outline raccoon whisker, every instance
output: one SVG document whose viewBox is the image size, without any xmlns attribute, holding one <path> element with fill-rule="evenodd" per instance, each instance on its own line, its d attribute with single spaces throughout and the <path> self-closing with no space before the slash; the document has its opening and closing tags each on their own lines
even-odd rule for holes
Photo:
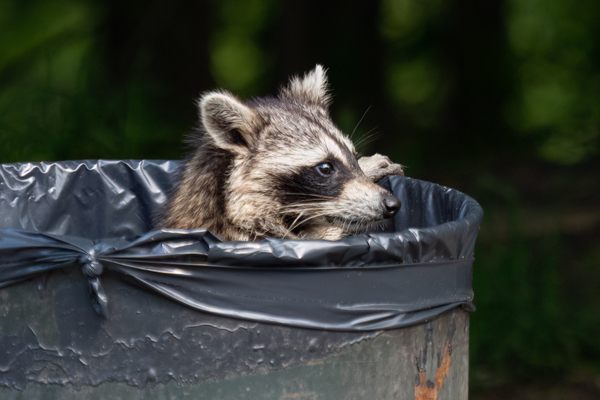
<svg viewBox="0 0 600 400">
<path fill-rule="evenodd" d="M 361 221 L 361 226 L 364 227 L 368 227 L 369 225 L 368 221 L 365 219 L 363 219 L 362 223 Z M 375 226 L 376 230 L 380 230 L 379 227 L 379 225 L 382 223 L 376 223 Z"/>
<path fill-rule="evenodd" d="M 297 227 L 301 225 L 302 224 L 297 222 L 298 219 L 296 219 L 288 228 L 287 232 L 291 233 Z"/>
<path fill-rule="evenodd" d="M 364 223 L 364 218 L 360 218 L 356 224 L 356 226 L 362 226 Z M 349 227 L 350 229 L 350 226 Z"/>
<path fill-rule="evenodd" d="M 376 131 L 377 127 L 374 128 L 370 129 L 366 132 L 360 137 L 358 139 L 356 142 L 356 147 L 367 145 L 365 144 L 371 143 L 376 137 L 380 133 Z"/>
<path fill-rule="evenodd" d="M 352 139 L 353 141 L 353 136 L 355 133 L 358 127 L 363 120 L 366 115 L 371 108 L 373 106 L 369 105 L 366 109 L 357 123 L 349 136 L 351 140 Z"/>
<path fill-rule="evenodd" d="M 296 204 L 284 206 L 281 206 L 280 209 L 282 211 L 291 211 L 298 210 L 302 211 L 313 210 L 325 210 L 329 208 L 319 203 L 304 203 L 302 204 Z"/>
<path fill-rule="evenodd" d="M 342 222 L 342 231 L 346 232 L 347 230 L 346 226 L 346 222 L 344 219 Z"/>
<path fill-rule="evenodd" d="M 310 202 L 306 202 L 289 204 L 280 206 L 280 209 L 292 209 L 296 208 L 301 209 L 305 209 L 308 207 L 315 207 L 326 208 L 325 204 L 321 202 Z"/>
<path fill-rule="evenodd" d="M 343 231 L 345 231 L 349 230 L 349 229 L 351 225 L 351 221 L 345 221 L 343 225 Z"/>
<path fill-rule="evenodd" d="M 284 192 L 283 195 L 292 196 L 303 196 L 319 198 L 324 199 L 335 199 L 335 197 L 333 196 L 324 195 L 316 194 L 300 193 L 288 192 Z"/>
<path fill-rule="evenodd" d="M 308 202 L 302 202 L 280 206 L 279 208 L 282 209 L 292 209 L 296 208 L 300 209 L 304 209 L 307 207 L 320 207 L 327 208 L 328 206 L 329 205 L 322 203 L 324 202 L 316 202 L 314 201 L 310 202 L 306 201 Z"/>
<path fill-rule="evenodd" d="M 323 209 L 315 208 L 313 209 L 306 209 L 286 210 L 281 210 L 280 213 L 283 214 L 290 214 L 295 215 L 299 213 L 301 213 L 310 212 L 311 214 L 325 212 L 325 213 L 329 213 L 328 209 Z"/>
<path fill-rule="evenodd" d="M 289 203 L 290 205 L 295 204 L 293 205 L 314 204 L 323 204 L 325 203 L 321 200 L 330 200 L 339 201 L 338 197 L 332 196 L 324 196 L 320 197 L 319 195 L 315 195 L 314 198 L 304 200 L 296 201 Z"/>
<path fill-rule="evenodd" d="M 323 212 L 325 213 L 322 213 L 310 216 L 300 221 L 294 226 L 290 229 L 292 230 L 300 226 L 313 219 L 321 217 L 328 215 L 328 212 Z"/>
<path fill-rule="evenodd" d="M 375 131 L 378 127 L 377 126 L 372 128 L 363 134 L 363 137 L 371 137 L 368 135 L 376 135 L 379 133 Z"/>
<path fill-rule="evenodd" d="M 316 209 L 312 210 L 305 210 L 299 211 L 303 216 L 310 217 L 314 215 L 327 215 L 331 213 L 329 210 L 321 209 Z M 280 214 L 286 215 L 290 215 L 293 217 L 297 217 L 298 211 L 286 211 L 288 212 L 283 212 Z"/>
<path fill-rule="evenodd" d="M 328 212 L 325 212 L 311 216 L 308 217 L 291 226 L 288 230 L 292 231 L 299 226 L 307 222 L 312 219 L 328 215 L 330 213 Z"/>
<path fill-rule="evenodd" d="M 286 231 L 283 237 L 285 239 L 289 233 L 290 234 L 293 231 L 294 227 L 294 226 L 299 219 L 303 216 L 304 212 L 300 212 L 300 213 L 292 223 L 288 229 Z"/>
<path fill-rule="evenodd" d="M 304 207 L 302 208 L 293 208 L 281 210 L 279 211 L 283 214 L 296 214 L 299 212 L 323 212 L 328 210 L 327 208 L 317 207 Z"/>
<path fill-rule="evenodd" d="M 360 148 L 370 143 L 377 137 L 378 133 L 379 132 L 374 132 L 376 128 L 373 128 L 363 135 L 363 136 L 359 137 L 355 144 L 356 148 Z"/>
</svg>

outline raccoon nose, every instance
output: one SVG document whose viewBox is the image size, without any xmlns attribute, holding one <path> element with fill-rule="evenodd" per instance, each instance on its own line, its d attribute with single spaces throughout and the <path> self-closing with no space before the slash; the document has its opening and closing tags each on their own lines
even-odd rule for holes
<svg viewBox="0 0 600 400">
<path fill-rule="evenodd" d="M 391 195 L 386 195 L 383 200 L 384 210 L 384 217 L 387 218 L 391 217 L 399 210 L 401 205 L 399 200 L 395 197 Z"/>
</svg>

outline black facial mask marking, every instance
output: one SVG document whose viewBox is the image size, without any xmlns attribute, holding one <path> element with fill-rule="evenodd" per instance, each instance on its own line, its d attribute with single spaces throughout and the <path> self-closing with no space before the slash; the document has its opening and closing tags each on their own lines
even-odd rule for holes
<svg viewBox="0 0 600 400">
<path fill-rule="evenodd" d="M 329 158 L 312 166 L 308 166 L 304 167 L 291 176 L 280 178 L 278 184 L 281 204 L 286 204 L 308 202 L 325 202 L 340 195 L 346 183 L 353 178 L 352 172 L 340 161 L 333 158 Z M 317 170 L 316 166 L 325 162 L 330 163 L 334 170 L 328 175 L 324 175 Z"/>
</svg>

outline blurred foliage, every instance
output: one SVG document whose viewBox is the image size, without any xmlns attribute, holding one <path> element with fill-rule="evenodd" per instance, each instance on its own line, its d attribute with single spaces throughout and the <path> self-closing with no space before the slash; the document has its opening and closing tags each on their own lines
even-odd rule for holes
<svg viewBox="0 0 600 400">
<path fill-rule="evenodd" d="M 510 18 L 508 22 L 509 41 L 518 65 L 517 80 L 520 91 L 510 113 L 514 119 L 516 128 L 526 133 L 539 137 L 538 151 L 541 158 L 560 163 L 570 164 L 579 162 L 597 154 L 600 120 L 600 105 L 598 98 L 600 91 L 600 71 L 598 67 L 598 43 L 593 39 L 600 34 L 598 23 L 600 4 L 594 0 L 575 3 L 564 1 L 531 1 L 525 2 L 513 0 L 510 4 Z"/>
<path fill-rule="evenodd" d="M 271 94 L 290 75 L 308 70 L 317 62 L 328 66 L 334 97 L 332 113 L 341 128 L 363 143 L 363 152 L 381 151 L 408 165 L 407 174 L 457 187 L 480 199 L 486 212 L 474 275 L 478 309 L 472 320 L 472 370 L 475 384 L 504 377 L 561 375 L 578 368 L 600 369 L 600 316 L 598 204 L 600 105 L 600 3 L 592 0 L 456 1 L 383 0 L 367 2 L 320 1 L 193 1 L 0 0 L 0 162 L 96 158 L 179 158 L 183 155 L 182 137 L 196 122 L 195 98 L 203 91 L 221 87 L 245 97 Z"/>
<path fill-rule="evenodd" d="M 273 8 L 273 1 L 257 0 L 240 2 L 225 1 L 217 3 L 216 17 L 219 27 L 213 34 L 210 50 L 211 72 L 215 78 L 217 86 L 225 88 L 241 96 L 256 95 L 258 90 L 257 82 L 266 77 L 262 74 L 269 62 L 264 50 L 260 45 L 260 34 L 264 32 L 270 12 Z"/>
</svg>

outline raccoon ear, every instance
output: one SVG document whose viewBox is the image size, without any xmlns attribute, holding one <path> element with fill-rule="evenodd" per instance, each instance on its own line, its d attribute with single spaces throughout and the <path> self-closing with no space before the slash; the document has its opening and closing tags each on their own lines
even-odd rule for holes
<svg viewBox="0 0 600 400">
<path fill-rule="evenodd" d="M 326 71 L 323 66 L 317 64 L 314 69 L 305 74 L 302 78 L 297 76 L 291 78 L 288 86 L 282 88 L 280 96 L 283 98 L 288 98 L 314 105 L 320 106 L 327 109 L 331 99 L 329 92 Z"/>
<path fill-rule="evenodd" d="M 226 150 L 238 152 L 247 152 L 255 140 L 259 118 L 253 110 L 244 104 L 231 94 L 226 92 L 211 92 L 202 96 L 199 101 L 200 117 L 202 125 L 218 147 Z"/>
</svg>

